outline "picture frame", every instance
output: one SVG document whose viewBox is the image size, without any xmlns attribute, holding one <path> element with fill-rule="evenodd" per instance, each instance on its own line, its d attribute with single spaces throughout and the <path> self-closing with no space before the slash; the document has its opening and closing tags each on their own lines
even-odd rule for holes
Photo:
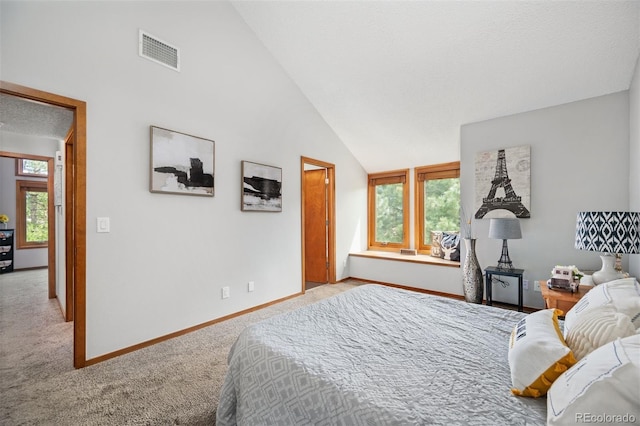
<svg viewBox="0 0 640 426">
<path fill-rule="evenodd" d="M 282 168 L 248 161 L 241 161 L 241 210 L 246 211 L 269 212 L 282 212 Z"/>
<path fill-rule="evenodd" d="M 214 197 L 215 184 L 215 141 L 155 126 L 150 126 L 151 143 L 150 156 L 150 192 Z"/>
<path fill-rule="evenodd" d="M 475 199 L 474 203 L 475 219 L 504 218 L 514 217 L 522 219 L 531 217 L 531 202 L 530 195 L 531 189 L 530 176 L 531 162 L 530 145 L 523 145 L 476 153 L 475 166 Z"/>
</svg>

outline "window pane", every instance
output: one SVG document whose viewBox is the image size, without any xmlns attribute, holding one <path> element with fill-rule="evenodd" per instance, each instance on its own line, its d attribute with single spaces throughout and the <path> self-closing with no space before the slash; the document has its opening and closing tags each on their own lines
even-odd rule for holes
<svg viewBox="0 0 640 426">
<path fill-rule="evenodd" d="M 47 212 L 48 202 L 48 196 L 47 192 L 35 191 L 26 191 L 26 242 L 48 242 L 48 216 Z"/>
<path fill-rule="evenodd" d="M 459 209 L 460 203 L 460 185 L 459 178 L 449 178 L 447 179 L 426 180 L 424 183 L 424 218 L 425 222 L 424 231 L 424 244 L 431 245 L 431 231 L 447 231 L 458 232 L 460 223 Z"/>
<path fill-rule="evenodd" d="M 403 221 L 404 217 L 403 206 L 403 183 L 397 183 L 395 184 L 376 185 L 375 191 L 376 210 L 375 225 L 375 241 L 379 242 L 402 243 L 404 235 L 403 228 Z"/>
<path fill-rule="evenodd" d="M 22 159 L 21 161 L 22 167 L 22 171 L 21 169 L 22 174 L 29 175 L 48 175 L 48 165 L 47 161 L 39 160 Z"/>
</svg>

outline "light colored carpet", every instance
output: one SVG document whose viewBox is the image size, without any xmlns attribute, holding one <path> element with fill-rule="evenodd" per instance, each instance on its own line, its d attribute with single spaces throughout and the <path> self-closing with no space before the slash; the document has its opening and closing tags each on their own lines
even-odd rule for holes
<svg viewBox="0 0 640 426">
<path fill-rule="evenodd" d="M 75 370 L 72 365 L 72 323 L 64 323 L 57 301 L 47 299 L 46 270 L 32 270 L 0 275 L 0 425 L 215 425 L 215 410 L 227 367 L 226 358 L 231 345 L 246 326 L 271 316 L 298 308 L 349 289 L 359 284 L 355 281 L 322 286 L 309 290 L 303 295 L 239 317 L 82 369 Z"/>
</svg>

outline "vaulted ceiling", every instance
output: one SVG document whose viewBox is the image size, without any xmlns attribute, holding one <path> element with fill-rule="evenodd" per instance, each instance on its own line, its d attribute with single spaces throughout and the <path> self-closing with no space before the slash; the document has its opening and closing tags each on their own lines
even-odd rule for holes
<svg viewBox="0 0 640 426">
<path fill-rule="evenodd" d="M 369 172 L 459 160 L 459 131 L 461 125 L 625 90 L 629 88 L 640 49 L 640 1 L 235 1 L 235 8 L 326 121 Z"/>
<path fill-rule="evenodd" d="M 621 91 L 629 88 L 640 49 L 640 1 L 562 1 L 550 0 L 460 1 L 428 0 L 341 1 L 316 0 L 312 1 L 232 1 L 234 7 L 312 104 L 368 172 L 396 169 L 459 160 L 460 125 Z M 47 115 L 42 105 L 3 96 L 0 101 L 1 130 L 63 139 L 69 124 L 69 111 L 56 108 Z"/>
</svg>

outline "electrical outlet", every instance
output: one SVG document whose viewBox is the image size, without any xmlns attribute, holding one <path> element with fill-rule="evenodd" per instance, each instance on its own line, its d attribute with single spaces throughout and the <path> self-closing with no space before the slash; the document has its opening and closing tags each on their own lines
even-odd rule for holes
<svg viewBox="0 0 640 426">
<path fill-rule="evenodd" d="M 534 291 L 539 292 L 541 292 L 539 281 L 535 281 L 534 284 Z"/>
<path fill-rule="evenodd" d="M 249 281 L 248 284 L 248 292 L 253 292 L 254 290 L 254 281 Z"/>
<path fill-rule="evenodd" d="M 222 290 L 222 299 L 225 299 L 230 297 L 230 288 L 228 287 L 223 287 Z"/>
<path fill-rule="evenodd" d="M 529 281 L 527 280 L 523 280 L 523 288 L 524 290 L 528 290 L 529 288 Z"/>
</svg>

